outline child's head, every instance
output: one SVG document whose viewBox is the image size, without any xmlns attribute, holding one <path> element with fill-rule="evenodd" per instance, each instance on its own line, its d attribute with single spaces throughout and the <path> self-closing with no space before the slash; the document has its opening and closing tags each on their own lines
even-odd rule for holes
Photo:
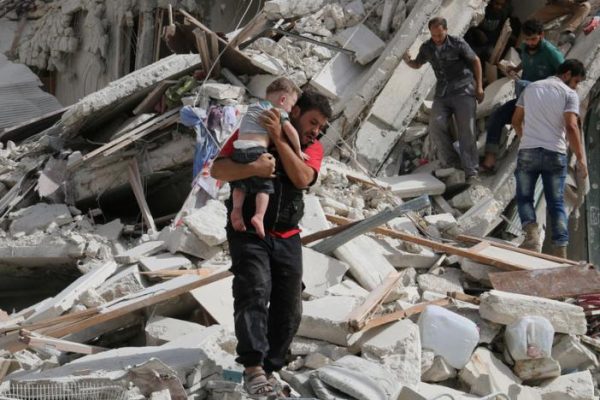
<svg viewBox="0 0 600 400">
<path fill-rule="evenodd" d="M 301 90 L 294 82 L 287 78 L 282 77 L 275 80 L 266 88 L 266 97 L 273 105 L 282 109 L 289 113 L 294 105 L 295 105 L 302 92 Z"/>
</svg>

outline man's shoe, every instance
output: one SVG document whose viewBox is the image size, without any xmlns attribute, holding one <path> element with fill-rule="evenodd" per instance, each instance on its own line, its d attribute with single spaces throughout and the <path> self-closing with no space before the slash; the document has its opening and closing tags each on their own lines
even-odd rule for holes
<svg viewBox="0 0 600 400">
<path fill-rule="evenodd" d="M 552 251 L 552 255 L 553 255 L 560 258 L 567 259 L 567 246 L 553 246 Z"/>
<path fill-rule="evenodd" d="M 541 251 L 541 246 L 539 232 L 539 227 L 537 223 L 528 223 L 523 229 L 525 234 L 525 238 L 523 242 L 520 246 L 520 248 L 534 251 L 539 252 Z"/>
<path fill-rule="evenodd" d="M 566 43 L 573 44 L 576 38 L 576 36 L 573 32 L 565 31 L 560 34 L 557 45 L 560 46 L 566 44 Z"/>
</svg>

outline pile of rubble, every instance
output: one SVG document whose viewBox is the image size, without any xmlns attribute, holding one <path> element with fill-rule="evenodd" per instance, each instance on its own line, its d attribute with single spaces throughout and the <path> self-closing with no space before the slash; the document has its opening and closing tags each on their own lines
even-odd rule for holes
<svg viewBox="0 0 600 400">
<path fill-rule="evenodd" d="M 597 398 L 599 340 L 593 336 L 594 299 L 584 296 L 600 292 L 597 270 L 577 262 L 519 249 L 520 230 L 516 216 L 506 225 L 502 215 L 513 212 L 516 147 L 509 128 L 497 174 L 472 187 L 466 186 L 462 170 L 440 167 L 427 141 L 428 96 L 435 82 L 432 69 L 410 70 L 400 60 L 407 49 L 413 53 L 428 36 L 426 22 L 436 14 L 446 16 L 452 34 L 461 34 L 483 14 L 483 1 L 274 1 L 228 42 L 183 11 L 191 25 L 200 54 L 175 54 L 123 77 L 65 109 L 2 131 L 0 139 L 7 144 L 0 151 L 0 262 L 7 289 L 18 292 L 20 279 L 63 283 L 55 295 L 37 302 L 35 291 L 11 313 L 0 312 L 0 398 L 137 399 L 246 399 L 240 385 L 242 367 L 235 362 L 230 265 L 225 234 L 227 185 L 220 186 L 203 170 L 192 183 L 192 168 L 202 170 L 205 153 L 213 154 L 234 129 L 247 105 L 259 98 L 275 75 L 285 75 L 330 97 L 337 115 L 322 140 L 329 153 L 315 185 L 305 197 L 306 211 L 303 221 L 304 299 L 302 322 L 281 378 L 301 397 L 324 399 L 432 399 L 444 394 L 456 399 L 485 398 L 586 400 Z M 583 60 L 590 73 L 578 90 L 585 100 L 600 72 L 599 30 L 579 38 L 567 56 Z M 507 77 L 488 84 L 485 102 L 478 107 L 478 125 L 483 133 L 485 121 L 495 107 L 514 96 L 513 85 Z M 184 126 L 178 113 L 191 107 L 202 122 Z M 506 57 L 517 64 L 513 51 Z"/>
</svg>

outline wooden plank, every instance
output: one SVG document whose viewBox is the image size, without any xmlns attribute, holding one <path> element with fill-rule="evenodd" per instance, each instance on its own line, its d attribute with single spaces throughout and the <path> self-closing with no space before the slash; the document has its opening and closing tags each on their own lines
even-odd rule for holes
<svg viewBox="0 0 600 400">
<path fill-rule="evenodd" d="M 503 27 L 490 57 L 489 62 L 493 65 L 497 65 L 507 44 L 511 34 L 512 30 L 510 23 L 510 19 L 507 19 Z"/>
<path fill-rule="evenodd" d="M 586 294 L 600 293 L 600 273 L 595 268 L 588 266 L 577 266 L 565 268 L 555 268 L 531 271 L 501 272 L 488 274 L 494 288 L 503 291 L 553 299 L 569 297 L 574 297 Z"/>
<path fill-rule="evenodd" d="M 486 241 L 482 241 L 469 249 L 473 252 L 475 253 L 479 253 L 484 250 L 488 248 L 491 245 L 490 242 Z"/>
<path fill-rule="evenodd" d="M 128 170 L 129 180 L 131 185 L 137 202 L 142 214 L 142 216 L 147 225 L 154 233 L 158 232 L 144 194 L 143 186 L 137 160 L 134 158 L 129 161 L 128 166 Z"/>
<path fill-rule="evenodd" d="M 213 63 L 211 76 L 216 77 L 220 75 L 221 70 L 219 52 L 219 46 L 218 37 L 216 33 L 212 32 L 209 36 L 210 45 L 209 45 L 211 56 Z"/>
<path fill-rule="evenodd" d="M 91 354 L 96 354 L 108 350 L 106 348 L 77 343 L 61 339 L 51 338 L 32 332 L 25 330 L 20 330 L 20 341 L 26 344 L 30 347 L 45 349 L 50 348 L 63 352 L 67 352 L 90 355 Z"/>
<path fill-rule="evenodd" d="M 212 61 L 209 49 L 208 47 L 207 36 L 206 32 L 198 28 L 192 30 L 196 40 L 196 46 L 198 50 L 201 60 L 203 69 L 207 74 L 212 66 Z"/>
<path fill-rule="evenodd" d="M 480 263 L 493 266 L 508 271 L 513 271 L 525 269 L 536 269 L 535 264 L 531 265 L 517 265 L 505 259 L 472 252 L 469 248 L 462 248 L 412 235 L 390 229 L 377 227 L 372 229 L 373 232 L 425 246 L 436 251 L 442 252 L 468 258 Z M 326 215 L 327 219 L 332 222 L 339 224 L 345 224 L 354 222 L 346 218 L 334 215 Z M 494 247 L 489 245 L 488 249 Z"/>
<path fill-rule="evenodd" d="M 390 189 L 390 185 L 386 183 L 382 182 L 377 182 L 376 180 L 372 179 L 371 180 L 367 179 L 348 173 L 346 173 L 346 178 L 351 182 L 359 184 L 362 184 L 366 186 L 378 188 L 385 190 L 389 190 Z"/>
<path fill-rule="evenodd" d="M 168 88 L 173 85 L 177 81 L 168 80 L 164 80 L 166 81 L 159 82 L 149 94 L 145 97 L 143 101 L 138 104 L 138 106 L 131 112 L 135 115 L 139 115 L 145 113 L 151 112 L 153 108 Z"/>
<path fill-rule="evenodd" d="M 145 275 L 155 277 L 173 277 L 185 275 L 197 275 L 201 277 L 205 277 L 211 275 L 212 271 L 207 268 L 200 268 L 202 269 L 178 270 L 173 270 L 151 271 L 144 271 L 140 272 L 141 275 Z"/>
<path fill-rule="evenodd" d="M 133 137 L 137 134 L 155 125 L 176 114 L 180 108 L 176 108 L 140 124 L 133 128 L 125 134 L 114 140 L 101 146 L 85 155 L 80 159 L 70 164 L 67 169 L 71 170 L 83 163 L 103 153 L 114 146 Z"/>
<path fill-rule="evenodd" d="M 304 246 L 318 240 L 326 238 L 344 231 L 349 228 L 357 224 L 360 221 L 354 221 L 346 225 L 342 225 L 334 227 L 319 231 L 309 235 L 302 237 L 301 241 Z"/>
<path fill-rule="evenodd" d="M 364 327 L 367 319 L 384 300 L 396 285 L 401 276 L 397 271 L 393 271 L 387 276 L 383 282 L 374 289 L 360 306 L 351 312 L 348 318 L 348 324 L 354 331 L 358 331 Z"/>
<path fill-rule="evenodd" d="M 242 43 L 247 40 L 253 38 L 257 34 L 263 32 L 268 26 L 270 22 L 265 13 L 261 10 L 245 27 L 241 29 L 238 33 L 230 42 L 230 47 L 236 48 Z"/>
<path fill-rule="evenodd" d="M 17 324 L 13 326 L 7 327 L 0 330 L 0 334 L 4 334 L 13 331 L 17 331 L 24 328 L 31 331 L 39 329 L 50 326 L 56 325 L 64 322 L 80 320 L 87 318 L 91 316 L 99 313 L 100 307 L 95 307 L 89 309 L 73 313 L 66 314 L 62 316 L 48 319 L 37 323 L 27 323 L 27 321 Z"/>
</svg>

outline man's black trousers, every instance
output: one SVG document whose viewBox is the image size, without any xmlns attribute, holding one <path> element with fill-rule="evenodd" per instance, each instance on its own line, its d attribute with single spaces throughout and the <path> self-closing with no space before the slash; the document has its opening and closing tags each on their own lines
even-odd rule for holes
<svg viewBox="0 0 600 400">
<path fill-rule="evenodd" d="M 265 239 L 261 239 L 254 233 L 237 232 L 228 229 L 228 240 L 232 261 L 231 271 L 234 275 L 233 286 L 235 333 L 238 341 L 236 361 L 246 367 L 262 365 L 266 372 L 277 371 L 284 367 L 286 354 L 299 326 L 302 310 L 301 294 L 302 290 L 302 247 L 299 233 L 286 239 L 266 235 Z"/>
</svg>

